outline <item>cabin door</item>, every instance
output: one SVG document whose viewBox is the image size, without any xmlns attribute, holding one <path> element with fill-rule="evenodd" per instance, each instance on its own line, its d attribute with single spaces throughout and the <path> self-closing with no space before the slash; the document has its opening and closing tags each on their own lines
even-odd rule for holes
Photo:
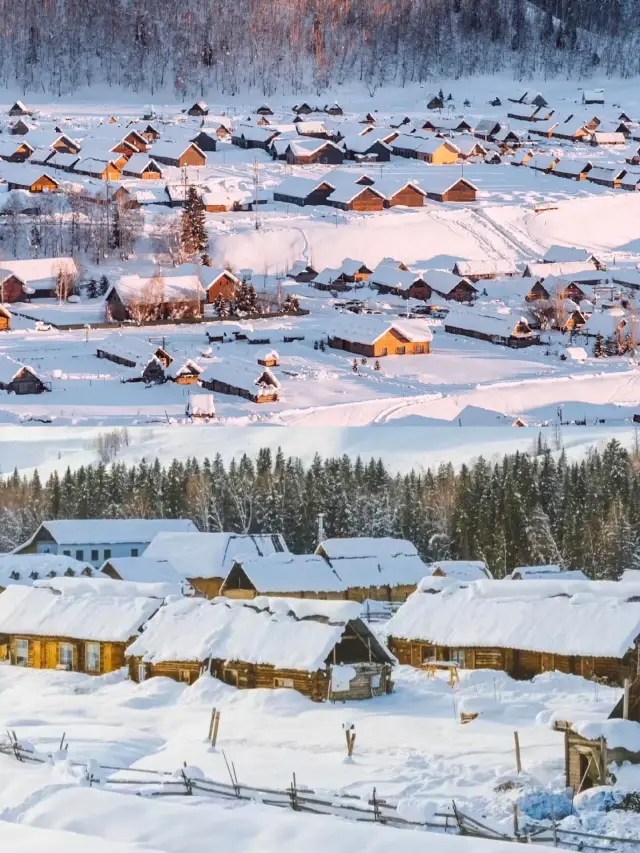
<svg viewBox="0 0 640 853">
<path fill-rule="evenodd" d="M 56 669 L 58 662 L 58 646 L 57 642 L 53 641 L 46 641 L 46 668 L 51 669 Z"/>
<path fill-rule="evenodd" d="M 45 645 L 44 641 L 32 641 L 33 657 L 33 662 L 32 666 L 35 668 L 44 668 L 45 649 L 43 648 Z"/>
<path fill-rule="evenodd" d="M 139 684 L 146 680 L 147 671 L 146 670 L 146 664 L 140 663 L 137 668 L 138 682 Z"/>
</svg>

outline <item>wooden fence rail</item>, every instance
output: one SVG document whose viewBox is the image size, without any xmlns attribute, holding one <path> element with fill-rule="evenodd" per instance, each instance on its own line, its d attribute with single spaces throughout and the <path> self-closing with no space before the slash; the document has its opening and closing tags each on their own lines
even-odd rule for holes
<svg viewBox="0 0 640 853">
<path fill-rule="evenodd" d="M 275 789 L 250 786 L 239 782 L 233 766 L 223 753 L 231 782 L 226 782 L 186 775 L 186 767 L 177 772 L 118 767 L 111 765 L 99 765 L 100 776 L 95 776 L 93 769 L 88 777 L 89 784 L 108 790 L 148 797 L 165 796 L 198 796 L 222 799 L 238 799 L 314 814 L 332 815 L 361 822 L 377 823 L 398 828 L 406 828 L 445 832 L 500 841 L 523 842 L 572 849 L 602 851 L 622 850 L 626 847 L 640 849 L 640 838 L 625 838 L 564 829 L 556 823 L 548 824 L 541 822 L 526 826 L 516 834 L 503 833 L 462 812 L 453 800 L 451 811 L 434 812 L 433 821 L 415 821 L 402 817 L 394 804 L 378 797 L 375 787 L 369 799 L 352 795 L 336 794 L 330 798 L 305 786 L 298 786 L 295 775 L 288 789 Z M 12 730 L 4 740 L 0 740 L 0 753 L 20 761 L 45 764 L 52 760 L 52 754 L 41 754 L 20 744 Z M 70 761 L 74 767 L 87 767 L 86 762 Z M 129 779 L 126 774 L 139 774 Z"/>
</svg>

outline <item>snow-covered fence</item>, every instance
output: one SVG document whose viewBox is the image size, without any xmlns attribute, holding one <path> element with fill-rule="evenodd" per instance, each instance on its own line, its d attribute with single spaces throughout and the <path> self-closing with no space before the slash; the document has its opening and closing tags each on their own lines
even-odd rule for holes
<svg viewBox="0 0 640 853">
<path fill-rule="evenodd" d="M 20 744 L 14 731 L 8 731 L 5 738 L 0 741 L 0 753 L 14 758 L 18 761 L 46 764 L 61 760 L 78 772 L 78 778 L 86 784 L 108 790 L 144 796 L 200 796 L 204 802 L 207 798 L 247 801 L 314 814 L 331 815 L 346 819 L 376 823 L 397 828 L 442 832 L 494 840 L 514 841 L 581 850 L 608 851 L 639 850 L 640 838 L 618 837 L 565 829 L 555 822 L 528 824 L 520 829 L 515 825 L 513 834 L 505 833 L 462 812 L 453 800 L 451 811 L 432 812 L 430 820 L 413 820 L 403 817 L 395 804 L 379 798 L 375 788 L 368 799 L 348 794 L 329 794 L 298 785 L 294 773 L 291 785 L 285 789 L 260 788 L 243 784 L 238 781 L 233 763 L 229 764 L 223 752 L 230 779 L 229 783 L 207 779 L 199 768 L 185 765 L 175 772 L 101 765 L 94 762 L 74 762 L 68 758 L 68 745 L 51 754 L 39 753 L 31 744 Z"/>
</svg>

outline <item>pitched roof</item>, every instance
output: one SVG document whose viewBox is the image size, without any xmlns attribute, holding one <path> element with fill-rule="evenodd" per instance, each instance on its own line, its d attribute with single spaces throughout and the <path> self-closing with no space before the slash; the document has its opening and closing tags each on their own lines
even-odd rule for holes
<svg viewBox="0 0 640 853">
<path fill-rule="evenodd" d="M 194 534 L 198 531 L 192 521 L 185 519 L 74 519 L 72 520 L 54 520 L 42 522 L 38 529 L 15 553 L 18 553 L 33 542 L 41 530 L 47 532 L 58 545 L 91 544 L 110 544 L 121 543 L 132 544 L 150 542 L 158 533 L 172 531 Z"/>
<path fill-rule="evenodd" d="M 388 636 L 424 641 L 448 647 L 500 647 L 561 654 L 620 658 L 632 647 L 640 632 L 640 587 L 608 581 L 507 581 L 481 580 L 466 584 L 450 580 L 429 577 L 425 579 L 387 624 Z"/>
<path fill-rule="evenodd" d="M 427 568 L 419 556 L 414 545 L 406 540 L 384 537 L 353 537 L 355 538 L 327 539 L 320 543 L 316 550 L 316 554 L 325 555 L 330 565 L 347 587 L 393 586 L 416 584 L 427 572 Z"/>
<path fill-rule="evenodd" d="M 320 555 L 296 555 L 286 552 L 277 553 L 262 557 L 256 556 L 239 558 L 235 562 L 239 564 L 258 592 L 272 594 L 301 591 L 320 592 L 343 592 L 347 586 Z"/>
<path fill-rule="evenodd" d="M 119 581 L 109 581 L 116 586 L 101 589 L 99 585 L 107 583 L 87 580 L 82 582 L 80 588 L 53 586 L 50 582 L 38 581 L 34 587 L 16 586 L 8 587 L 0 596 L 0 633 L 11 634 L 63 637 L 86 640 L 120 642 L 128 641 L 160 607 L 162 599 L 142 595 L 138 585 L 136 591 L 130 591 Z M 99 586 L 91 588 L 92 583 Z"/>
<path fill-rule="evenodd" d="M 145 662 L 158 663 L 166 661 L 203 661 L 209 658 L 218 659 L 231 663 L 236 661 L 285 669 L 311 672 L 324 668 L 327 658 L 344 633 L 348 621 L 359 617 L 361 605 L 355 602 L 258 597 L 250 601 L 240 601 L 223 598 L 212 600 L 186 599 L 168 604 L 147 624 L 143 633 L 127 648 L 127 655 L 138 656 Z"/>
<path fill-rule="evenodd" d="M 407 340 L 413 342 L 430 342 L 433 338 L 431 326 L 425 319 L 418 319 L 386 318 L 382 316 L 360 315 L 350 315 L 342 314 L 335 322 L 331 334 L 343 340 L 371 345 L 388 332 L 394 330 Z"/>
</svg>

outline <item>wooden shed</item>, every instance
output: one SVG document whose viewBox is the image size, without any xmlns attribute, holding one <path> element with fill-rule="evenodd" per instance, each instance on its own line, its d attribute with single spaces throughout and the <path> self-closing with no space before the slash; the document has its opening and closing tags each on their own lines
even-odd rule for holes
<svg viewBox="0 0 640 853">
<path fill-rule="evenodd" d="M 622 685 L 625 678 L 634 676 L 638 664 L 640 629 L 640 599 L 628 585 L 605 581 L 556 581 L 524 580 L 511 584 L 501 581 L 483 580 L 466 583 L 429 577 L 420 582 L 417 590 L 389 621 L 387 628 L 390 647 L 400 662 L 421 668 L 427 660 L 454 660 L 462 669 L 499 669 L 518 679 L 528 679 L 543 672 L 556 670 L 589 678 L 606 677 L 610 683 Z"/>
<path fill-rule="evenodd" d="M 52 580 L 36 581 L 34 586 L 10 586 L 0 596 L 0 635 L 6 636 L 8 660 L 12 665 L 40 669 L 57 669 L 100 675 L 120 669 L 125 664 L 125 648 L 149 618 L 156 612 L 172 589 L 169 585 L 141 585 L 103 579 L 56 578 Z M 145 586 L 150 590 L 146 594 L 142 591 Z"/>
<path fill-rule="evenodd" d="M 298 555 L 285 552 L 264 556 L 249 555 L 236 557 L 229 573 L 222 583 L 219 594 L 232 598 L 249 600 L 261 595 L 280 597 L 307 598 L 332 600 L 348 598 L 347 586 L 322 556 L 314 554 Z"/>
<path fill-rule="evenodd" d="M 385 199 L 384 195 L 374 187 L 354 184 L 350 187 L 341 187 L 337 189 L 331 194 L 327 200 L 327 205 L 344 210 L 350 210 L 366 212 L 375 211 L 380 211 L 384 209 Z"/>
<path fill-rule="evenodd" d="M 4 354 L 0 354 L 0 390 L 19 395 L 38 394 L 51 389 L 51 385 L 40 378 L 34 368 L 21 363 Z"/>
<path fill-rule="evenodd" d="M 392 691 L 391 671 L 393 659 L 360 617 L 361 606 L 356 603 L 346 602 L 259 597 L 249 601 L 219 598 L 215 600 L 187 599 L 167 604 L 148 622 L 143 633 L 127 649 L 130 677 L 137 682 L 158 675 L 189 683 L 205 672 L 237 688 L 294 689 L 315 701 L 369 699 Z"/>
<path fill-rule="evenodd" d="M 209 109 L 207 104 L 203 101 L 198 101 L 190 107 L 187 111 L 188 115 L 198 117 L 203 117 L 208 115 Z"/>
<path fill-rule="evenodd" d="M 207 160 L 206 155 L 193 141 L 186 144 L 182 142 L 172 142 L 160 140 L 154 144 L 151 150 L 152 158 L 158 163 L 170 166 L 182 168 L 188 166 L 201 167 L 206 165 Z"/>
<path fill-rule="evenodd" d="M 12 105 L 8 111 L 8 115 L 12 117 L 16 117 L 31 116 L 32 112 L 20 99 Z"/>
<path fill-rule="evenodd" d="M 206 366 L 200 375 L 199 380 L 201 386 L 209 391 L 241 397 L 255 403 L 263 403 L 278 402 L 280 394 L 280 384 L 278 380 L 269 368 L 262 367 L 254 368 L 245 362 L 237 361 L 217 361 Z"/>
<path fill-rule="evenodd" d="M 439 202 L 469 203 L 476 201 L 477 191 L 477 187 L 465 178 L 460 178 L 452 180 L 449 178 L 441 178 L 429 171 L 425 176 L 421 176 L 420 182 L 423 189 L 425 190 L 427 198 Z"/>
</svg>

